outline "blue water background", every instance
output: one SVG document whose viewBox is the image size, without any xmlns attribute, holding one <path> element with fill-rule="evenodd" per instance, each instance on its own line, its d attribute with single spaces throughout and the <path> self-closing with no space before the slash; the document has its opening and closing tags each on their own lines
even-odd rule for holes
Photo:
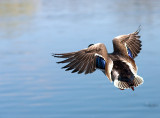
<svg viewBox="0 0 160 118">
<path fill-rule="evenodd" d="M 160 77 L 159 79 L 160 70 L 160 0 L 1 0 L 0 3 L 0 118 L 128 118 L 126 117 L 133 118 L 160 118 Z M 57 53 L 77 51 L 87 47 L 89 44 L 102 42 L 106 45 L 108 52 L 113 52 L 112 39 L 117 36 L 123 34 L 127 34 L 136 31 L 139 25 L 141 25 L 141 29 L 142 50 L 138 57 L 135 60 L 138 67 L 138 74 L 144 78 L 144 84 L 139 87 L 135 88 L 135 91 L 129 90 L 121 91 L 114 87 L 104 75 L 101 71 L 97 71 L 93 74 L 85 75 L 72 74 L 61 69 L 62 65 L 55 63 L 61 59 L 51 57 L 51 53 Z"/>
</svg>

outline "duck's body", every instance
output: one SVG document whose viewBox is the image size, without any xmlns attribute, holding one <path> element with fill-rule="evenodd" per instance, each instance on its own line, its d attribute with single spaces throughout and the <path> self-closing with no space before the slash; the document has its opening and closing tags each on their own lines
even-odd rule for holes
<svg viewBox="0 0 160 118">
<path fill-rule="evenodd" d="M 86 49 L 81 50 L 76 52 L 59 54 L 54 54 L 53 57 L 68 58 L 65 60 L 57 63 L 70 63 L 65 66 L 62 68 L 67 68 L 66 71 L 71 70 L 73 69 L 72 73 L 77 72 L 78 72 L 78 74 L 85 72 L 85 74 L 91 73 L 98 69 L 102 70 L 102 71 L 108 78 L 112 83 L 113 80 L 115 87 L 116 87 L 122 90 L 129 88 L 133 89 L 132 90 L 139 85 L 143 83 L 143 78 L 137 75 L 137 67 L 135 63 L 134 59 L 140 51 L 141 49 L 141 41 L 139 40 L 140 36 L 138 36 L 139 31 L 126 35 L 122 35 L 114 38 L 113 41 L 114 52 L 109 54 L 108 55 L 107 50 L 104 44 L 100 43 L 92 45 L 91 45 Z"/>
</svg>

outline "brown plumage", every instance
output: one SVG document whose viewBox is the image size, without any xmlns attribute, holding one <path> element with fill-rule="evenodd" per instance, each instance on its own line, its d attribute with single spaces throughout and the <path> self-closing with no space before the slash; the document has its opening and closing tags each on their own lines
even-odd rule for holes
<svg viewBox="0 0 160 118">
<path fill-rule="evenodd" d="M 141 48 L 142 44 L 140 43 L 143 43 L 139 40 L 140 36 L 138 35 L 140 30 L 139 29 L 135 32 L 127 35 L 121 35 L 117 37 L 116 37 L 113 39 L 114 53 L 119 53 L 124 56 L 128 56 L 126 49 L 127 48 L 129 48 L 131 51 L 133 58 L 134 59 L 138 54 L 139 53 L 140 53 Z"/>
<path fill-rule="evenodd" d="M 65 60 L 56 63 L 69 63 L 63 67 L 61 67 L 66 69 L 66 71 L 71 70 L 72 70 L 72 74 L 73 73 L 77 72 L 79 74 L 83 73 L 87 74 L 92 73 L 97 69 L 101 69 L 111 82 L 114 81 L 114 85 L 122 90 L 124 89 L 131 88 L 132 90 L 139 85 L 143 83 L 143 78 L 137 75 L 137 67 L 135 63 L 134 59 L 140 52 L 142 44 L 140 43 L 143 43 L 139 40 L 140 36 L 138 35 L 140 30 L 139 29 L 135 32 L 127 35 L 121 35 L 113 39 L 113 45 L 114 49 L 113 53 L 108 54 L 107 50 L 104 44 L 100 43 L 95 44 L 93 45 L 89 45 L 89 47 L 85 49 L 83 49 L 79 51 L 68 53 L 53 54 L 54 57 L 63 58 L 65 58 Z"/>
<path fill-rule="evenodd" d="M 80 74 L 84 72 L 86 74 L 94 72 L 96 69 L 96 57 L 98 56 L 102 56 L 104 60 L 106 60 L 110 61 L 110 57 L 109 59 L 108 56 L 107 50 L 104 44 L 100 43 L 93 45 L 87 48 L 76 52 L 68 53 L 57 54 L 53 54 L 54 57 L 63 58 L 68 58 L 62 61 L 56 63 L 69 63 L 65 66 L 61 68 L 66 68 L 66 71 L 71 70 L 73 70 L 72 73 L 77 72 L 79 73 L 77 74 Z M 106 72 L 105 72 L 107 76 L 110 80 L 111 82 L 111 77 L 110 77 L 111 75 L 109 74 L 111 70 L 110 69 L 106 69 Z M 106 68 L 109 68 L 109 64 L 108 66 L 109 62 L 108 64 L 107 64 L 106 63 Z M 111 65 L 112 63 L 111 61 Z"/>
</svg>

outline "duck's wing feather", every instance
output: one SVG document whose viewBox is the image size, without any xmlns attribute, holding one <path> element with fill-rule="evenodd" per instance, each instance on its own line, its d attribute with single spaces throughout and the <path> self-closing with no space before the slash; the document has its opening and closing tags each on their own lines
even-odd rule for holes
<svg viewBox="0 0 160 118">
<path fill-rule="evenodd" d="M 107 58 L 107 52 L 106 48 L 104 44 L 99 43 L 94 45 L 93 45 L 85 49 L 80 50 L 80 51 L 68 53 L 57 54 L 53 54 L 54 57 L 63 58 L 67 58 L 64 60 L 56 63 L 69 63 L 65 66 L 61 68 L 66 68 L 66 71 L 71 70 L 73 70 L 72 73 L 77 72 L 78 72 L 78 74 L 85 72 L 84 73 L 86 74 L 94 72 L 96 68 L 96 57 L 99 56 L 103 57 L 105 61 Z"/>
<path fill-rule="evenodd" d="M 53 54 L 54 57 L 63 58 L 67 58 L 64 60 L 56 63 L 69 63 L 63 67 L 61 68 L 66 68 L 66 71 L 71 70 L 72 70 L 72 73 L 78 72 L 78 74 L 80 74 L 84 72 L 86 74 L 94 72 L 96 69 L 96 61 L 97 57 L 100 57 L 104 59 L 106 63 L 109 63 L 110 59 L 109 61 L 108 56 L 107 50 L 105 45 L 101 43 L 99 43 L 92 45 L 85 49 L 83 49 L 79 51 L 69 53 Z M 110 64 L 105 64 L 105 67 L 110 69 L 106 69 L 108 70 L 110 70 L 106 72 L 107 77 L 109 78 L 109 74 L 111 71 L 111 66 L 108 65 Z"/>
<path fill-rule="evenodd" d="M 116 52 L 126 56 L 126 55 L 129 56 L 134 59 L 138 54 L 139 53 L 140 53 L 141 48 L 142 44 L 141 43 L 140 36 L 138 35 L 140 31 L 140 27 L 136 32 L 126 35 L 121 35 L 114 38 L 113 41 L 114 52 Z"/>
</svg>

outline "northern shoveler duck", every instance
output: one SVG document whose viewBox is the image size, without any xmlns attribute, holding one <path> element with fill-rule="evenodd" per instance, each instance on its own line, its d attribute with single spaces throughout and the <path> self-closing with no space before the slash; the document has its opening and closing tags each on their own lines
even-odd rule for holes
<svg viewBox="0 0 160 118">
<path fill-rule="evenodd" d="M 143 78 L 137 75 L 137 67 L 134 60 L 136 56 L 137 56 L 141 49 L 142 44 L 141 43 L 139 34 L 140 28 L 135 32 L 127 35 L 122 35 L 118 36 L 113 39 L 113 46 L 114 50 L 113 53 L 108 53 L 106 47 L 103 43 L 91 44 L 85 49 L 83 49 L 79 51 L 69 53 L 53 54 L 54 57 L 63 58 L 67 58 L 64 60 L 56 63 L 69 63 L 65 66 L 61 68 L 66 68 L 66 71 L 71 70 L 72 70 L 72 73 L 78 72 L 78 74 L 80 74 L 84 72 L 85 74 L 92 73 L 97 69 L 100 69 L 107 77 L 111 82 L 114 82 L 114 86 L 120 89 L 120 90 L 129 89 L 129 88 L 133 90 L 134 92 L 134 87 L 136 87 L 142 84 L 143 82 Z"/>
</svg>

